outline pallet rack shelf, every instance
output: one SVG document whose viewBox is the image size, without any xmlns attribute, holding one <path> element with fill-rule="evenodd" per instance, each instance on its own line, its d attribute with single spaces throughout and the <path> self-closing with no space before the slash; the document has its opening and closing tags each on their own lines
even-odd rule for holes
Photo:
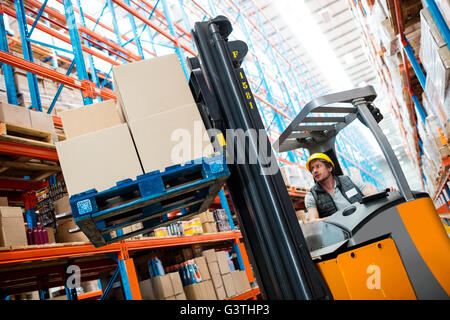
<svg viewBox="0 0 450 320">
<path fill-rule="evenodd" d="M 405 126 L 413 128 L 414 149 L 410 151 L 414 154 L 410 159 L 417 164 L 421 172 L 421 181 L 424 188 L 428 183 L 435 187 L 435 194 L 430 194 L 439 213 L 450 212 L 449 198 L 450 192 L 448 185 L 448 176 L 450 171 L 449 158 L 443 159 L 439 169 L 439 177 L 436 182 L 427 180 L 424 170 L 422 158 L 424 154 L 424 140 L 419 133 L 418 126 L 424 126 L 428 114 L 424 107 L 425 101 L 422 101 L 422 95 L 426 90 L 426 77 L 418 51 L 420 44 L 411 44 L 410 41 L 413 33 L 417 33 L 420 29 L 405 35 L 406 29 L 420 22 L 418 9 L 422 9 L 422 5 L 426 6 L 448 46 L 450 37 L 449 28 L 445 21 L 435 0 L 416 1 L 386 0 L 383 7 L 387 12 L 388 18 L 395 34 L 398 38 L 399 49 L 401 56 L 401 61 L 397 67 L 405 76 L 403 82 L 403 97 L 396 97 L 389 67 L 385 60 L 389 58 L 385 48 L 378 46 L 368 27 L 366 19 L 370 15 L 369 11 L 373 9 L 374 1 L 365 2 L 366 6 L 359 0 L 350 0 L 349 5 L 355 17 L 358 21 L 362 32 L 365 36 L 366 47 L 368 51 L 369 58 L 374 61 L 375 68 L 392 100 L 393 110 L 406 138 Z M 407 115 L 402 114 L 399 99 L 404 99 L 408 109 Z M 436 136 L 443 133 L 434 132 Z"/>
</svg>

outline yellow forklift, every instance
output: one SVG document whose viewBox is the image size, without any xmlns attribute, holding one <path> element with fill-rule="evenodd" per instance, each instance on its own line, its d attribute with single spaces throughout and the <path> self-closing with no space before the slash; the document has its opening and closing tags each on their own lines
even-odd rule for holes
<svg viewBox="0 0 450 320">
<path fill-rule="evenodd" d="M 396 157 L 387 139 L 378 125 L 383 118 L 379 111 L 372 103 L 376 97 L 374 89 L 370 86 L 365 88 L 361 88 L 319 97 L 307 104 L 281 135 L 274 145 L 277 151 L 284 152 L 299 148 L 306 148 L 312 153 L 323 152 L 332 158 L 338 175 L 343 174 L 335 153 L 335 139 L 338 133 L 355 120 L 359 120 L 370 129 L 379 145 L 399 187 L 399 191 L 389 192 L 389 189 L 374 195 L 364 197 L 361 203 L 356 203 L 334 214 L 325 222 L 322 221 L 300 224 L 312 257 L 329 287 L 334 299 L 448 299 L 450 292 L 450 240 L 441 222 L 431 199 L 427 193 L 412 192 Z"/>
<path fill-rule="evenodd" d="M 378 124 L 382 117 L 378 109 L 372 105 L 377 95 L 371 86 L 319 97 L 307 104 L 281 135 L 272 148 L 245 73 L 241 65 L 248 51 L 247 45 L 240 40 L 228 41 L 233 29 L 229 20 L 222 15 L 208 21 L 196 23 L 192 34 L 198 53 L 198 57 L 188 58 L 191 73 L 190 86 L 204 123 L 209 132 L 215 149 L 225 152 L 230 174 L 227 185 L 249 255 L 263 298 L 272 299 L 450 299 L 450 241 L 428 194 L 411 191 L 396 157 Z M 349 124 L 357 119 L 369 128 L 376 138 L 396 180 L 399 191 L 385 191 L 369 196 L 334 214 L 324 221 L 300 225 L 277 164 L 276 152 L 285 152 L 299 148 L 306 148 L 312 153 L 320 152 L 328 155 L 335 163 L 337 174 L 342 173 L 335 151 L 335 136 Z M 241 148 L 234 152 L 229 132 L 259 132 L 243 136 L 234 136 Z M 256 156 L 256 162 L 238 161 L 243 151 L 246 159 Z M 267 147 L 268 153 L 260 152 L 261 146 Z M 270 170 L 276 164 L 276 171 Z"/>
</svg>

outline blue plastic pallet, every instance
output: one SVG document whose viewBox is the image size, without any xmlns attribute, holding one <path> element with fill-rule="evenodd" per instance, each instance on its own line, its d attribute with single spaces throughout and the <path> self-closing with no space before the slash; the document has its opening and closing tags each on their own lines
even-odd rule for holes
<svg viewBox="0 0 450 320">
<path fill-rule="evenodd" d="M 164 172 L 156 171 L 139 176 L 136 180 L 128 179 L 118 182 L 116 186 L 102 192 L 92 189 L 70 197 L 70 204 L 75 222 L 96 248 L 141 234 L 146 233 L 173 222 L 207 210 L 230 174 L 223 155 L 208 158 L 203 158 L 195 160 L 183 165 L 177 165 L 166 168 Z M 136 223 L 143 223 L 143 228 L 124 235 L 113 232 Z M 180 209 L 183 215 L 168 220 L 166 214 Z"/>
</svg>

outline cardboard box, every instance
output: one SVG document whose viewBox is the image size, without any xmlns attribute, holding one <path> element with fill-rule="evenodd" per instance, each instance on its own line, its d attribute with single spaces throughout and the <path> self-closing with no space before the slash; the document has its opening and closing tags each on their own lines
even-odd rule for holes
<svg viewBox="0 0 450 320">
<path fill-rule="evenodd" d="M 61 119 L 67 138 L 69 139 L 89 133 L 95 132 L 107 128 L 119 125 L 124 123 L 124 119 L 121 116 L 117 108 L 114 100 L 107 100 L 107 101 L 65 111 L 60 114 Z"/>
<path fill-rule="evenodd" d="M 208 250 L 204 250 L 202 254 L 205 257 L 208 264 L 212 262 L 216 262 L 217 261 L 217 257 L 216 253 L 214 249 L 210 249 Z"/>
<path fill-rule="evenodd" d="M 237 270 L 239 271 L 235 271 L 231 272 L 232 277 L 234 285 L 236 290 L 236 294 L 240 294 L 247 291 L 251 289 L 249 281 L 245 271 L 243 271 Z"/>
<path fill-rule="evenodd" d="M 190 104 L 175 109 L 128 122 L 144 171 L 147 173 L 157 170 L 164 171 L 167 167 L 179 164 L 183 164 L 192 160 L 212 155 L 214 151 L 205 128 L 196 104 Z"/>
<path fill-rule="evenodd" d="M 51 132 L 55 132 L 55 130 L 53 120 L 53 116 L 44 112 L 40 112 L 31 110 L 29 111 L 31 123 L 31 127 L 38 130 L 42 131 Z"/>
<path fill-rule="evenodd" d="M 158 113 L 163 112 L 182 106 L 190 104 L 194 104 L 194 100 L 177 54 L 166 55 L 151 59 L 125 64 L 113 67 L 113 76 L 115 84 L 115 90 L 125 117 L 128 122 L 139 120 Z"/>
<path fill-rule="evenodd" d="M 3 102 L 0 102 L 0 122 L 5 122 L 14 123 L 26 127 L 31 128 L 31 124 L 30 111 L 26 108 L 17 106 Z"/>
<path fill-rule="evenodd" d="M 69 232 L 77 228 L 78 228 L 73 218 L 74 217 L 68 217 L 63 219 L 57 220 L 57 224 L 56 239 L 58 243 L 82 242 L 90 242 L 89 240 L 83 232 L 79 231 L 73 232 Z"/>
<path fill-rule="evenodd" d="M 211 280 L 215 288 L 218 288 L 223 287 L 223 282 L 222 275 L 219 273 L 214 273 L 216 274 L 211 274 Z"/>
<path fill-rule="evenodd" d="M 147 280 L 140 281 L 139 284 L 140 289 L 141 293 L 141 296 L 143 300 L 157 300 L 155 296 L 154 291 L 152 285 L 152 279 L 145 279 Z"/>
<path fill-rule="evenodd" d="M 227 273 L 229 274 L 223 274 L 222 277 L 226 294 L 228 298 L 232 297 L 236 295 L 236 289 L 234 285 L 233 279 L 231 273 Z"/>
<path fill-rule="evenodd" d="M 66 196 L 54 202 L 55 214 L 57 215 L 65 213 L 71 212 L 71 209 L 69 201 L 69 196 Z"/>
<path fill-rule="evenodd" d="M 230 265 L 229 267 L 228 260 L 228 255 L 226 251 L 220 251 L 218 252 L 217 253 L 217 260 L 220 272 L 223 275 L 231 272 Z"/>
<path fill-rule="evenodd" d="M 0 197 L 0 207 L 3 206 L 9 206 L 8 202 L 8 198 L 6 197 Z"/>
<path fill-rule="evenodd" d="M 207 222 L 202 224 L 202 227 L 205 233 L 214 233 L 218 232 L 216 223 L 214 222 Z"/>
<path fill-rule="evenodd" d="M 197 257 L 199 258 L 195 258 L 194 261 L 198 268 L 200 273 L 200 275 L 203 281 L 210 280 L 211 278 L 211 277 L 206 261 L 205 257 Z"/>
<path fill-rule="evenodd" d="M 164 300 L 164 299 L 175 295 L 173 286 L 172 285 L 171 276 L 168 274 L 165 275 L 156 277 L 151 279 L 152 285 L 152 289 L 153 287 L 155 298 L 158 300 Z"/>
<path fill-rule="evenodd" d="M 215 289 L 211 280 L 205 280 L 207 281 L 203 281 L 206 295 L 204 300 L 217 300 L 217 297 Z"/>
<path fill-rule="evenodd" d="M 220 274 L 220 268 L 219 270 L 218 262 L 216 261 L 212 261 L 214 262 L 209 262 L 207 263 L 209 271 L 211 275 L 216 274 Z"/>
<path fill-rule="evenodd" d="M 218 287 L 220 288 L 215 288 L 216 294 L 218 300 L 225 300 L 227 297 L 226 292 L 224 287 Z"/>
<path fill-rule="evenodd" d="M 181 293 L 175 296 L 175 300 L 187 300 L 185 293 L 183 293 L 185 292 Z"/>
<path fill-rule="evenodd" d="M 241 279 L 241 282 L 243 286 L 243 292 L 246 292 L 250 290 L 251 288 L 251 287 L 246 271 L 242 270 L 243 271 L 238 271 L 240 275 Z"/>
<path fill-rule="evenodd" d="M 198 215 L 200 219 L 202 224 L 212 222 L 210 223 L 215 223 L 214 215 L 212 211 L 206 210 L 208 211 L 203 212 Z"/>
<path fill-rule="evenodd" d="M 24 220 L 21 207 L 8 207 L 4 206 L 0 208 L 0 247 L 17 246 L 27 246 L 27 242 L 26 231 L 24 225 Z"/>
<path fill-rule="evenodd" d="M 189 285 L 184 287 L 185 294 L 187 298 L 187 300 L 205 300 L 207 299 L 206 295 L 206 291 L 204 282 L 200 282 L 200 283 Z"/>
<path fill-rule="evenodd" d="M 48 242 L 49 244 L 56 243 L 55 236 L 55 229 L 51 227 L 47 227 L 44 229 L 46 229 L 48 236 L 49 242 Z"/>
<path fill-rule="evenodd" d="M 56 143 L 57 151 L 64 176 L 68 192 L 70 196 L 76 194 L 95 188 L 99 192 L 115 186 L 118 181 L 124 180 L 130 178 L 134 180 L 138 176 L 143 174 L 142 168 L 138 159 L 130 133 L 126 124 L 116 126 Z"/>
<path fill-rule="evenodd" d="M 172 284 L 173 292 L 174 290 L 174 295 L 178 295 L 179 294 L 184 293 L 183 288 L 183 284 L 182 284 L 179 272 L 174 272 L 168 274 Z"/>
</svg>

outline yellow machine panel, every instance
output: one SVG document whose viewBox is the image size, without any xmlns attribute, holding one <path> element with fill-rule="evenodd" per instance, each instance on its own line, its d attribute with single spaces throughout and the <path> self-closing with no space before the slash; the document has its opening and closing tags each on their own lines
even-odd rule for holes
<svg viewBox="0 0 450 320">
<path fill-rule="evenodd" d="M 393 300 L 404 300 L 417 299 L 410 282 L 394 242 L 392 239 L 386 239 L 339 255 L 336 259 L 318 263 L 317 266 L 324 277 L 335 299 L 340 300 L 346 299 L 361 300 L 378 300 L 382 299 Z"/>
<path fill-rule="evenodd" d="M 399 205 L 397 209 L 406 228 L 409 234 L 421 256 L 436 279 L 450 297 L 450 240 L 442 225 L 432 201 L 430 198 L 419 199 Z"/>
</svg>

